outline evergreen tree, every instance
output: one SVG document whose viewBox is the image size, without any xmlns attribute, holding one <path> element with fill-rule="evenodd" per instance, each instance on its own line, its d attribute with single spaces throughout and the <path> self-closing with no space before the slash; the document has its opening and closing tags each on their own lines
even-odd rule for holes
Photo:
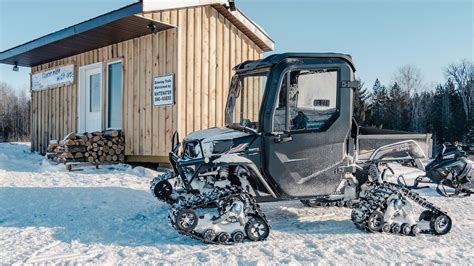
<svg viewBox="0 0 474 266">
<path fill-rule="evenodd" d="M 432 123 L 433 133 L 436 138 L 438 146 L 444 142 L 448 142 L 461 141 L 466 134 L 467 128 L 465 121 L 466 118 L 464 113 L 462 97 L 456 89 L 454 82 L 449 78 L 444 86 L 440 85 L 436 86 L 436 92 L 434 98 L 432 112 Z"/>
<path fill-rule="evenodd" d="M 463 108 L 463 100 L 461 95 L 462 91 L 457 90 L 454 82 L 449 78 L 445 86 L 445 89 L 447 93 L 447 97 L 449 101 L 450 112 L 447 116 L 449 120 L 448 126 L 449 136 L 449 141 L 462 141 L 467 132 L 467 125 L 466 121 L 467 119 L 466 114 Z"/>
<path fill-rule="evenodd" d="M 443 128 L 443 110 L 448 107 L 444 100 L 445 90 L 442 85 L 436 85 L 435 91 L 431 113 L 432 132 L 435 138 L 436 146 L 441 145 L 445 140 L 445 131 Z"/>
<path fill-rule="evenodd" d="M 382 85 L 377 78 L 373 86 L 373 90 L 370 96 L 370 103 L 369 107 L 370 111 L 370 117 L 368 120 L 368 124 L 373 126 L 380 127 L 384 127 L 385 118 L 387 111 L 386 109 L 388 101 L 388 93 L 386 88 Z"/>
<path fill-rule="evenodd" d="M 408 92 L 403 90 L 398 84 L 399 83 L 394 83 L 390 88 L 389 93 L 389 97 L 388 101 L 386 105 L 387 110 L 387 114 L 385 118 L 385 127 L 389 129 L 402 130 L 410 130 L 410 117 L 409 100 L 409 96 Z"/>
<path fill-rule="evenodd" d="M 420 94 L 416 94 L 416 98 L 411 99 L 412 102 L 416 101 L 418 106 L 416 110 L 417 111 L 416 118 L 417 118 L 416 122 L 416 128 L 411 128 L 416 132 L 425 133 L 429 133 L 433 132 L 432 113 L 434 106 L 433 102 L 434 100 L 434 93 L 425 91 Z M 412 126 L 414 123 L 412 120 Z"/>
<path fill-rule="evenodd" d="M 358 78 L 359 83 L 359 87 L 355 90 L 354 95 L 354 113 L 353 115 L 355 119 L 359 125 L 365 125 L 366 123 L 366 115 L 368 111 L 368 102 L 367 104 L 368 96 L 367 89 L 363 88 L 364 87 L 364 83 L 359 79 Z"/>
</svg>

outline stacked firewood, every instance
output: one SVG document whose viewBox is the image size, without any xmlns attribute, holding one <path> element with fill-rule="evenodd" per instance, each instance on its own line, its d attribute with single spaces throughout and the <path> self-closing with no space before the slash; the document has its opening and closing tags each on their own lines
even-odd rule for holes
<svg viewBox="0 0 474 266">
<path fill-rule="evenodd" d="M 122 131 L 118 130 L 108 130 L 104 131 L 98 131 L 90 133 L 82 133 L 84 134 L 72 133 L 68 134 L 65 138 L 58 143 L 52 142 L 48 147 L 48 158 L 62 163 L 69 162 L 87 162 L 95 164 L 98 164 L 106 162 L 124 162 L 125 158 L 124 152 L 125 148 L 124 143 L 124 137 Z"/>
</svg>

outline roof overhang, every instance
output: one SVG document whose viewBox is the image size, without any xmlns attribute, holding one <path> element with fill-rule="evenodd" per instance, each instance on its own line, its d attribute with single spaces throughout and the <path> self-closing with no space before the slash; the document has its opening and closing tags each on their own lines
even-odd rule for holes
<svg viewBox="0 0 474 266">
<path fill-rule="evenodd" d="M 143 3 L 143 12 L 149 12 L 161 10 L 166 10 L 183 8 L 190 7 L 209 5 L 217 4 L 222 5 L 227 5 L 229 1 L 227 0 L 178 0 L 180 1 L 174 0 L 164 0 L 159 1 L 155 0 L 141 0 Z"/>
<path fill-rule="evenodd" d="M 31 67 L 41 64 L 78 54 L 102 47 L 142 36 L 151 33 L 149 26 L 151 22 L 155 27 L 155 32 L 173 28 L 174 26 L 136 15 L 142 13 L 143 3 L 138 2 L 111 12 L 55 32 L 7 50 L 0 53 L 0 63 Z"/>
<path fill-rule="evenodd" d="M 265 52 L 274 50 L 274 42 L 264 30 L 257 24 L 249 18 L 240 10 L 237 8 L 234 12 L 230 8 L 229 0 L 191 0 L 169 1 L 143 0 L 143 12 L 150 12 L 162 10 L 167 10 L 200 6 L 211 5 L 241 31 L 247 36 Z"/>
<path fill-rule="evenodd" d="M 274 50 L 274 42 L 264 30 L 257 24 L 249 18 L 241 11 L 237 8 L 234 12 L 222 5 L 217 4 L 212 6 L 217 10 L 232 23 L 241 31 L 246 35 L 265 52 L 272 51 Z"/>
<path fill-rule="evenodd" d="M 155 32 L 166 30 L 176 26 L 153 20 L 139 15 L 147 12 L 196 6 L 211 5 L 232 23 L 260 48 L 264 51 L 272 51 L 274 47 L 274 41 L 258 25 L 247 17 L 240 10 L 230 11 L 228 0 L 197 0 L 163 1 L 143 0 L 58 31 L 4 51 L 0 53 L 0 63 L 30 67 L 86 52 L 92 50 L 152 33 L 148 26 L 152 23 L 155 27 Z"/>
</svg>

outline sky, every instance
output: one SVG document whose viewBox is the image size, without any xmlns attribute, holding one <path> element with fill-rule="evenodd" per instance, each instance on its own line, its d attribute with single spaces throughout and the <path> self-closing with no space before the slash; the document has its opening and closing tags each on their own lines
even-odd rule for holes
<svg viewBox="0 0 474 266">
<path fill-rule="evenodd" d="M 352 0 L 235 0 L 237 6 L 249 17 L 262 27 L 275 42 L 275 51 L 266 54 L 285 52 L 337 52 L 351 54 L 355 62 L 357 70 L 356 74 L 370 88 L 377 77 L 384 85 L 392 82 L 395 71 L 402 66 L 409 64 L 418 67 L 421 71 L 426 84 L 441 83 L 445 81 L 444 70 L 447 65 L 465 58 L 472 61 L 474 57 L 474 0 Z M 133 0 L 0 0 L 0 52 L 4 50 L 121 7 L 134 2 Z M 11 65 L 0 64 L 0 79 L 18 89 L 29 88 L 29 68 L 21 67 L 19 72 L 13 72 Z"/>
</svg>

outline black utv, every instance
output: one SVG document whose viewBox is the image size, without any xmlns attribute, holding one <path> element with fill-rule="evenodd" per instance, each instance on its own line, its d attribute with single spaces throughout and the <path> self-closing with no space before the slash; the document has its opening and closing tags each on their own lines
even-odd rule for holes
<svg viewBox="0 0 474 266">
<path fill-rule="evenodd" d="M 451 226 L 451 220 L 446 214 L 408 189 L 381 181 L 376 162 L 360 166 L 353 161 L 355 137 L 352 133 L 353 93 L 358 84 L 354 77 L 355 68 L 350 55 L 329 53 L 286 53 L 273 55 L 261 60 L 243 62 L 234 68 L 235 72 L 231 82 L 225 112 L 226 127 L 206 129 L 189 134 L 180 144 L 177 132 L 173 137 L 170 160 L 173 170 L 155 178 L 151 183 L 151 190 L 157 198 L 170 204 L 169 216 L 172 226 L 181 233 L 206 242 L 230 244 L 245 240 L 258 241 L 269 237 L 270 226 L 258 203 L 265 201 L 300 200 L 307 206 L 332 205 L 353 207 L 352 220 L 361 229 L 416 235 L 422 232 L 441 234 L 447 233 Z M 415 201 L 424 207 L 429 214 L 429 229 L 423 231 L 421 223 L 414 218 L 412 204 L 408 201 Z"/>
</svg>

